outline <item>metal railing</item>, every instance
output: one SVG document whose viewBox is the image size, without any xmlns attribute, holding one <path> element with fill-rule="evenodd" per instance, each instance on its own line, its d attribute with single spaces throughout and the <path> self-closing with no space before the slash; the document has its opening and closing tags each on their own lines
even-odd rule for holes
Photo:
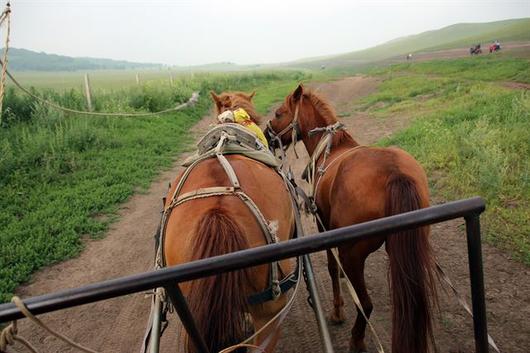
<svg viewBox="0 0 530 353">
<path fill-rule="evenodd" d="M 448 203 L 328 231 L 305 237 L 199 260 L 175 266 L 92 284 L 81 287 L 30 298 L 23 300 L 28 309 L 36 315 L 162 287 L 166 289 L 168 296 L 175 307 L 184 326 L 200 352 L 208 352 L 204 340 L 198 332 L 178 283 L 289 258 L 308 254 L 336 247 L 344 243 L 449 220 L 464 217 L 466 224 L 466 229 L 470 275 L 475 343 L 477 353 L 488 353 L 486 310 L 485 303 L 481 246 L 480 222 L 479 218 L 485 207 L 484 199 L 478 197 Z M 0 323 L 23 318 L 23 314 L 13 303 L 0 304 Z M 319 305 L 313 305 L 319 323 L 323 317 Z"/>
</svg>

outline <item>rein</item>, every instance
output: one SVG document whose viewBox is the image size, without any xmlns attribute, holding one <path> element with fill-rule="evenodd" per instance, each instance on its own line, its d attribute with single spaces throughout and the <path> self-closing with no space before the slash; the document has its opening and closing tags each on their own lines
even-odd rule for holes
<svg viewBox="0 0 530 353">
<path fill-rule="evenodd" d="M 296 144 L 300 138 L 301 133 L 300 128 L 298 123 L 298 119 L 300 107 L 303 99 L 303 94 L 300 99 L 295 108 L 295 112 L 293 120 L 283 129 L 278 133 L 275 132 L 271 124 L 271 120 L 268 121 L 266 125 L 268 129 L 267 130 L 269 135 L 273 141 L 277 141 L 282 154 L 281 158 L 282 162 L 285 160 L 285 153 L 290 145 L 284 146 L 281 139 L 285 134 L 291 131 L 291 145 L 292 143 L 294 153 L 297 159 L 299 158 L 298 154 L 296 150 Z"/>
</svg>

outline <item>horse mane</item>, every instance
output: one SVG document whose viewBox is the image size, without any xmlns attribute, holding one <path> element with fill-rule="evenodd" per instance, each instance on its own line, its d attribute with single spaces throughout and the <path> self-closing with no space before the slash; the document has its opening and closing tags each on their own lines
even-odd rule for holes
<svg viewBox="0 0 530 353">
<path fill-rule="evenodd" d="M 305 90 L 303 97 L 308 99 L 313 107 L 324 120 L 326 125 L 331 125 L 339 121 L 338 120 L 335 110 L 327 99 L 319 95 L 313 90 Z M 355 145 L 359 145 L 346 130 L 340 130 L 335 132 L 332 142 L 332 147 L 339 145 L 343 143 L 350 143 Z"/>
</svg>

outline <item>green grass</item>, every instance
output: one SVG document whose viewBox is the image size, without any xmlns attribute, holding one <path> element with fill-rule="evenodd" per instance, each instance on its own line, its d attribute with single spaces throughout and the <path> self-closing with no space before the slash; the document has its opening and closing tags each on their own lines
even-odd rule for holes
<svg viewBox="0 0 530 353">
<path fill-rule="evenodd" d="M 0 303 L 9 300 L 17 285 L 27 280 L 32 273 L 42 267 L 79 254 L 83 247 L 83 236 L 101 236 L 113 219 L 118 206 L 136 191 L 145 189 L 160 170 L 170 166 L 181 151 L 189 149 L 192 142 L 188 131 L 211 107 L 208 91 L 212 89 L 218 92 L 225 90 L 257 90 L 256 103 L 261 112 L 291 91 L 300 80 L 309 76 L 295 72 L 269 73 L 264 72 L 243 74 L 203 74 L 191 79 L 182 79 L 171 89 L 155 83 L 146 86 L 114 91 L 95 91 L 96 109 L 104 111 L 155 111 L 172 106 L 187 99 L 194 90 L 201 91 L 201 99 L 195 107 L 169 115 L 147 118 L 132 118 L 65 116 L 10 90 L 5 101 L 3 126 L 0 130 L 0 249 Z M 68 107 L 83 108 L 84 100 L 80 91 L 73 90 L 60 93 L 38 92 Z"/>
<path fill-rule="evenodd" d="M 378 68 L 371 71 L 372 74 L 383 74 L 392 72 L 401 75 L 413 75 L 420 74 L 427 75 L 431 77 L 437 75 L 446 79 L 463 80 L 494 81 L 513 81 L 525 83 L 530 83 L 530 64 L 529 60 L 511 57 L 502 52 L 498 54 L 448 60 L 437 60 L 414 63 L 406 63 L 394 65 L 390 68 Z"/>
<path fill-rule="evenodd" d="M 382 44 L 366 49 L 338 55 L 296 61 L 290 64 L 293 67 L 301 67 L 318 68 L 322 63 L 328 67 L 351 68 L 362 68 L 376 61 L 380 61 L 398 56 L 402 56 L 411 53 L 424 52 L 455 48 L 467 48 L 476 43 L 490 43 L 495 40 L 499 40 L 503 43 L 515 41 L 530 41 L 530 18 L 524 18 L 484 23 L 462 23 L 405 37 L 398 38 Z"/>
<path fill-rule="evenodd" d="M 415 119 L 410 127 L 379 143 L 383 145 L 398 145 L 413 154 L 428 171 L 435 197 L 450 200 L 479 195 L 487 200 L 487 208 L 484 218 L 484 227 L 487 241 L 511 253 L 526 264 L 530 264 L 530 157 L 530 96 L 528 91 L 508 89 L 493 81 L 519 80 L 527 83 L 529 61 L 507 59 L 470 59 L 439 61 L 393 66 L 389 68 L 371 72 L 386 77 L 378 92 L 364 99 L 364 109 L 381 118 L 391 119 L 395 114 L 413 115 Z"/>
</svg>

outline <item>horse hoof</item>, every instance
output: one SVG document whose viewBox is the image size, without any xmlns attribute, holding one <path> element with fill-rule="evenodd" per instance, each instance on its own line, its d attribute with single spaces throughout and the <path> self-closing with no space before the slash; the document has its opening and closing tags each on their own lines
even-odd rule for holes
<svg viewBox="0 0 530 353">
<path fill-rule="evenodd" d="M 359 345 L 362 347 L 358 347 L 354 346 L 350 341 L 350 344 L 349 353 L 368 353 L 367 349 L 364 343 L 364 342 Z"/>
<path fill-rule="evenodd" d="M 328 321 L 333 325 L 340 325 L 344 323 L 345 321 L 345 319 L 343 315 L 339 315 L 333 314 L 328 317 Z"/>
</svg>

